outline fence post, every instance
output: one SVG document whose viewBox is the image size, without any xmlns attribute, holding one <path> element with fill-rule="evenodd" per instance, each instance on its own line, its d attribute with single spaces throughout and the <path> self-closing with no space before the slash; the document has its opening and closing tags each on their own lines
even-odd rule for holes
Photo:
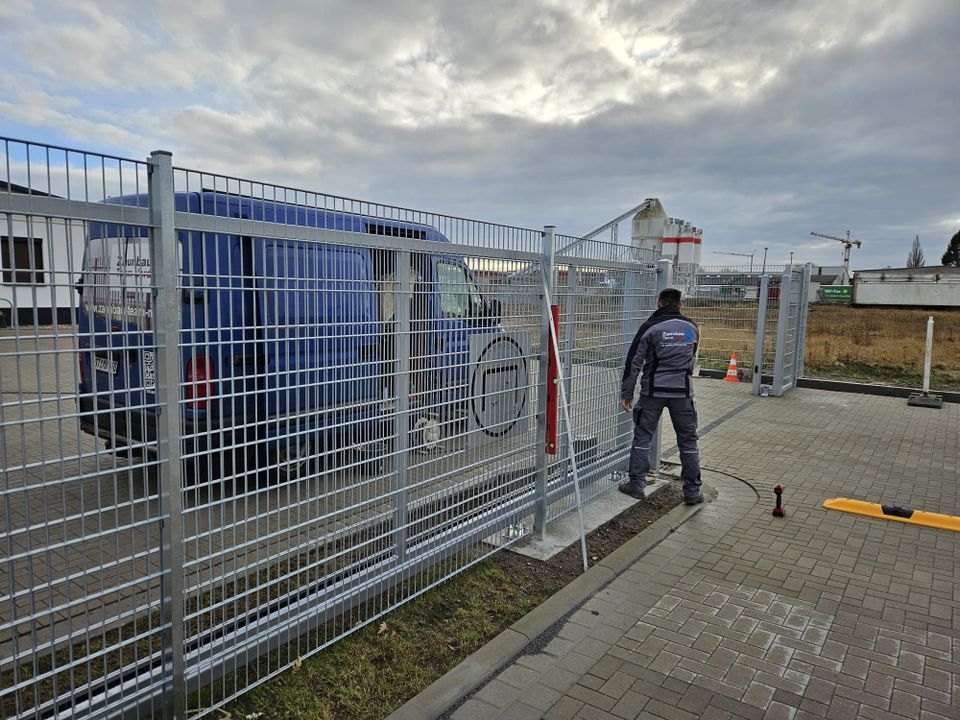
<svg viewBox="0 0 960 720">
<path fill-rule="evenodd" d="M 812 263 L 805 263 L 801 291 L 800 327 L 798 333 L 798 360 L 797 369 L 795 375 L 795 386 L 803 375 L 804 370 L 809 303 L 809 291 L 812 273 Z"/>
<path fill-rule="evenodd" d="M 784 361 L 787 327 L 789 316 L 790 299 L 792 276 L 792 270 L 788 267 L 782 276 L 778 299 L 779 305 L 778 321 L 772 394 L 778 397 L 783 395 L 784 379 Z"/>
<path fill-rule="evenodd" d="M 660 259 L 657 263 L 656 290 L 655 289 L 654 308 L 656 308 L 656 299 L 661 291 L 672 286 L 672 261 Z M 651 440 L 650 466 L 659 482 L 660 476 L 661 444 L 663 419 L 662 417 Z"/>
<path fill-rule="evenodd" d="M 180 267 L 175 219 L 175 199 L 171 152 L 154 151 L 148 160 L 148 180 L 153 308 L 153 320 L 156 368 L 156 398 L 159 507 L 161 519 L 160 539 L 161 579 L 161 624 L 164 629 L 164 691 L 163 714 L 167 720 L 183 720 L 186 716 L 186 698 L 184 656 L 184 599 L 181 456 L 180 447 L 181 425 L 180 389 Z"/>
<path fill-rule="evenodd" d="M 395 275 L 397 283 L 395 302 L 396 323 L 395 338 L 395 349 L 396 371 L 394 377 L 394 390 L 396 397 L 394 428 L 395 448 L 393 471 L 394 483 L 393 491 L 395 504 L 394 513 L 394 538 L 398 563 L 404 563 L 406 556 L 407 522 L 407 487 L 409 456 L 409 442 L 412 419 L 410 412 L 410 390 L 411 304 L 413 300 L 412 255 L 410 251 L 405 250 L 396 252 L 395 263 Z M 423 332 L 425 328 L 417 328 L 417 332 Z"/>
<path fill-rule="evenodd" d="M 574 366 L 573 358 L 576 336 L 576 313 L 579 302 L 579 267 L 570 262 L 567 267 L 567 276 L 566 311 L 565 318 L 561 321 L 565 327 L 562 373 L 566 391 L 566 398 L 572 398 Z M 575 452 L 575 448 L 571 447 L 568 450 L 568 458 Z"/>
<path fill-rule="evenodd" d="M 570 261 L 567 265 L 567 303 L 565 316 L 560 320 L 561 326 L 566 328 L 563 346 L 563 365 L 561 365 L 561 375 L 566 393 L 568 403 L 573 396 L 573 351 L 576 346 L 577 324 L 577 293 L 580 283 L 580 268 Z M 567 449 L 567 465 L 569 466 L 570 460 L 576 452 L 576 447 L 572 444 Z M 560 303 L 559 297 L 553 302 Z"/>
<path fill-rule="evenodd" d="M 756 329 L 756 334 L 751 394 L 759 396 L 762 382 L 762 374 L 765 330 L 769 285 L 769 275 L 763 274 L 760 280 Z"/>
<path fill-rule="evenodd" d="M 622 307 L 622 329 L 621 333 L 622 343 L 620 358 L 625 358 L 635 334 L 638 330 L 641 323 L 639 317 L 641 313 L 641 293 L 644 287 L 642 272 L 649 272 L 653 265 L 638 264 L 635 270 L 627 270 L 624 277 Z M 616 433 L 618 438 L 623 438 L 628 453 L 632 444 L 633 434 L 633 427 L 631 414 L 620 412 L 619 393 L 616 405 L 617 419 Z"/>
<path fill-rule="evenodd" d="M 541 313 L 541 329 L 539 353 L 537 431 L 537 468 L 534 509 L 534 536 L 540 540 L 544 539 L 547 511 L 548 461 L 546 452 L 547 432 L 547 390 L 548 374 L 547 370 L 549 359 L 552 316 L 548 309 L 544 309 L 545 295 L 541 293 L 540 301 Z M 556 241 L 556 226 L 549 225 L 544 227 L 542 235 L 542 250 L 540 263 L 543 287 L 551 298 L 555 295 L 554 288 L 554 261 Z"/>
</svg>

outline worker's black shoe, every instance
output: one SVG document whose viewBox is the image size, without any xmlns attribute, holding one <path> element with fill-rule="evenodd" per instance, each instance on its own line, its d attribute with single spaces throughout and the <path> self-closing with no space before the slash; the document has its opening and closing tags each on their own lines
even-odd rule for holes
<svg viewBox="0 0 960 720">
<path fill-rule="evenodd" d="M 629 482 L 618 484 L 618 491 L 636 499 L 645 499 L 645 495 L 644 490 L 638 488 Z"/>
<path fill-rule="evenodd" d="M 704 500 L 702 493 L 699 493 L 697 497 L 693 498 L 689 498 L 685 497 L 683 502 L 687 505 L 693 505 L 698 504 L 703 502 Z"/>
</svg>

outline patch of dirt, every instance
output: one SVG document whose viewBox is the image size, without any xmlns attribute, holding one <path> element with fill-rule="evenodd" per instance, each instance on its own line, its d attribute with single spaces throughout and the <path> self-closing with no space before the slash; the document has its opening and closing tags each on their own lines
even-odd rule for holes
<svg viewBox="0 0 960 720">
<path fill-rule="evenodd" d="M 647 499 L 636 503 L 588 534 L 586 540 L 589 562 L 591 566 L 603 559 L 682 502 L 682 485 L 678 479 L 661 474 L 661 480 L 666 486 Z M 575 542 L 553 557 L 544 561 L 533 559 L 508 550 L 496 554 L 493 559 L 507 574 L 526 577 L 544 585 L 561 587 L 583 573 L 583 568 L 580 542 Z"/>
</svg>

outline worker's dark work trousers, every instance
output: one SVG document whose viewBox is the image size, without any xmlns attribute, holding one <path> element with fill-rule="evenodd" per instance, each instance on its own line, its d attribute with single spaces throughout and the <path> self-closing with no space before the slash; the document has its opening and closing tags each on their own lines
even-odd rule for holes
<svg viewBox="0 0 960 720">
<path fill-rule="evenodd" d="M 681 477 L 683 481 L 683 491 L 685 498 L 694 499 L 699 496 L 701 483 L 699 457 L 697 442 L 697 414 L 693 399 L 688 397 L 676 398 L 665 398 L 641 396 L 633 410 L 635 426 L 633 442 L 629 463 L 630 485 L 639 490 L 645 487 L 647 473 L 650 469 L 650 459 L 651 441 L 664 409 L 668 410 L 677 438 L 681 464 Z"/>
</svg>

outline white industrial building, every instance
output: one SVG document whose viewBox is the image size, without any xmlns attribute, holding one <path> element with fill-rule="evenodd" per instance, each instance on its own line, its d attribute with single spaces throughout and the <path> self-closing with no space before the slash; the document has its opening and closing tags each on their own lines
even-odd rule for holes
<svg viewBox="0 0 960 720">
<path fill-rule="evenodd" d="M 690 287 L 701 259 L 702 230 L 681 219 L 669 217 L 658 198 L 647 198 L 642 203 L 586 234 L 581 237 L 586 240 L 595 240 L 606 244 L 610 260 L 621 260 L 630 258 L 638 262 L 645 262 L 654 256 L 673 261 L 674 284 L 680 288 Z M 622 229 L 629 231 L 629 243 L 620 240 Z"/>
<path fill-rule="evenodd" d="M 925 307 L 960 307 L 960 267 L 942 266 L 913 268 L 892 268 L 855 271 L 853 280 L 852 303 L 859 305 L 883 305 Z"/>
<path fill-rule="evenodd" d="M 0 214 L 0 326 L 70 323 L 77 300 L 75 288 L 82 264 L 85 228 L 83 222 L 45 217 L 41 218 L 12 214 Z M 0 180 L 0 192 L 48 197 L 49 194 Z"/>
</svg>

